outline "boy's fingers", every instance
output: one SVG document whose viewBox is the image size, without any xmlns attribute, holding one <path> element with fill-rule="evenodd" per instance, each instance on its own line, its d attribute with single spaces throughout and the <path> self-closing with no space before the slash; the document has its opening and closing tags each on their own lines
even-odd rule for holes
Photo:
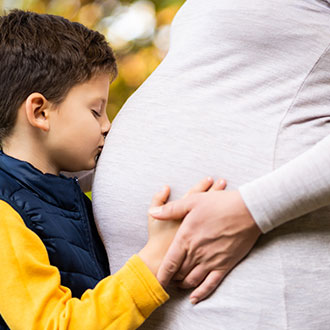
<svg viewBox="0 0 330 330">
<path fill-rule="evenodd" d="M 151 202 L 150 207 L 154 207 L 163 205 L 167 200 L 169 196 L 170 192 L 170 187 L 168 186 L 164 186 L 161 191 L 157 192 L 153 197 Z"/>
<path fill-rule="evenodd" d="M 194 193 L 203 192 L 207 191 L 210 188 L 214 181 L 213 180 L 211 177 L 208 177 L 203 179 L 186 193 L 183 197 L 184 198 L 185 198 L 190 195 Z"/>
<path fill-rule="evenodd" d="M 213 191 L 224 190 L 226 187 L 226 182 L 225 180 L 221 178 L 221 179 L 216 180 L 212 186 L 209 190 L 209 191 Z"/>
<path fill-rule="evenodd" d="M 192 196 L 188 198 L 169 202 L 167 204 L 159 206 L 153 206 L 149 208 L 148 213 L 153 217 L 159 220 L 174 220 L 183 219 L 190 211 L 193 205 Z"/>
</svg>

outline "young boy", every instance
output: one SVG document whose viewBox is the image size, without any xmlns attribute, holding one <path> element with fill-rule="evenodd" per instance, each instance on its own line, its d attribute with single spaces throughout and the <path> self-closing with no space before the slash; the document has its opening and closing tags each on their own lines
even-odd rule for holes
<svg viewBox="0 0 330 330">
<path fill-rule="evenodd" d="M 120 271 L 111 277 L 106 254 L 95 227 L 90 202 L 80 190 L 77 180 L 66 178 L 59 171 L 80 171 L 94 168 L 110 126 L 106 113 L 109 82 L 116 76 L 117 69 L 113 53 L 102 35 L 83 26 L 60 17 L 16 10 L 0 18 L 0 173 L 0 248 L 2 252 L 0 272 L 0 329 L 136 329 L 152 311 L 167 300 L 168 296 L 155 278 L 159 264 L 177 228 L 177 224 L 161 223 L 149 219 L 150 238 L 144 249 L 130 259 Z M 155 195 L 152 202 L 153 206 L 163 205 L 169 194 L 169 187 Z M 210 180 L 203 180 L 192 192 L 208 189 L 211 184 Z"/>
</svg>

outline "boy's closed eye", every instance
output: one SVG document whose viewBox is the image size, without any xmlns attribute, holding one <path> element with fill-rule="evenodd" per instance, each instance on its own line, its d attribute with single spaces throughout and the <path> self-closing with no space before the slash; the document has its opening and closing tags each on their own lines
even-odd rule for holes
<svg viewBox="0 0 330 330">
<path fill-rule="evenodd" d="M 97 110 L 91 109 L 92 112 L 95 117 L 101 117 L 101 115 Z"/>
</svg>

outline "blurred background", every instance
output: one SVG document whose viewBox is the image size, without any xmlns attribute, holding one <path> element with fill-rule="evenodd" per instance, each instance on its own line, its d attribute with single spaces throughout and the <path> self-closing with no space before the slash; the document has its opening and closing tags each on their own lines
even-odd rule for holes
<svg viewBox="0 0 330 330">
<path fill-rule="evenodd" d="M 169 44 L 169 26 L 175 14 L 185 0 L 106 0 L 102 1 L 80 0 L 0 0 L 0 13 L 16 8 L 38 12 L 59 15 L 63 16 L 73 21 L 77 21 L 104 34 L 114 50 L 118 62 L 119 74 L 110 89 L 109 103 L 107 109 L 111 122 L 126 100 L 155 69 L 167 53 Z"/>
</svg>

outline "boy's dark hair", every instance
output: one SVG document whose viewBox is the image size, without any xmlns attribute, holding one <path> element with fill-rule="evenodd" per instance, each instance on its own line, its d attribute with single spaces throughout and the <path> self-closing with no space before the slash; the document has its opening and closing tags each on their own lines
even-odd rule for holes
<svg viewBox="0 0 330 330">
<path fill-rule="evenodd" d="M 31 93 L 38 92 L 44 95 L 47 100 L 55 104 L 61 103 L 71 88 L 76 85 L 87 81 L 98 73 L 108 73 L 113 80 L 117 74 L 116 62 L 112 51 L 102 34 L 87 28 L 80 23 L 72 22 L 62 17 L 23 11 L 15 9 L 6 15 L 0 17 L 0 142 L 10 134 L 16 120 L 18 110 L 21 105 Z"/>
</svg>

